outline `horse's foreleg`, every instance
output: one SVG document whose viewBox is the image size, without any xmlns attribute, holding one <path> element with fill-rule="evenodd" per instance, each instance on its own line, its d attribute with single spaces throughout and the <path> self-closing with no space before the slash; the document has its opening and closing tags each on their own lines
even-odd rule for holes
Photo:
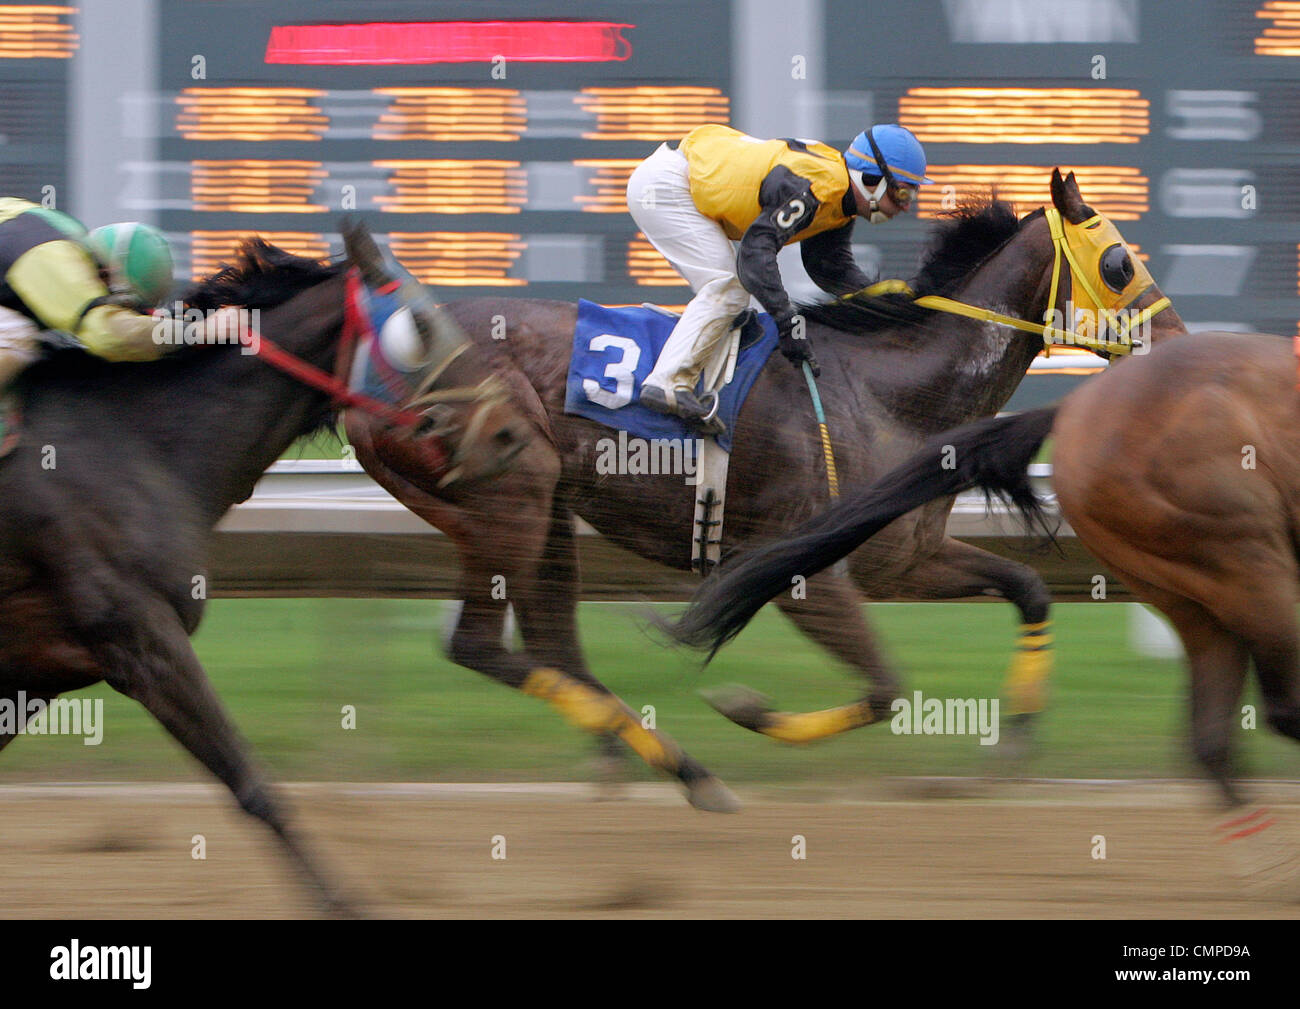
<svg viewBox="0 0 1300 1009">
<path fill-rule="evenodd" d="M 955 539 L 947 537 L 938 551 L 915 564 L 899 579 L 891 579 L 890 588 L 905 596 L 934 600 L 967 598 L 981 595 L 1003 597 L 1017 607 L 1020 616 L 1019 641 L 1004 683 L 1012 731 L 1025 735 L 1034 717 L 1045 708 L 1046 686 L 1053 668 L 1052 637 L 1049 615 L 1051 598 L 1045 582 L 1033 568 Z"/>
<path fill-rule="evenodd" d="M 472 558 L 467 558 L 460 582 L 464 602 L 449 644 L 450 659 L 524 693 L 548 701 L 566 720 L 594 734 L 616 736 L 650 765 L 678 779 L 687 789 L 690 803 L 700 809 L 721 812 L 732 812 L 740 805 L 728 789 L 662 731 L 648 727 L 621 699 L 588 673 L 585 679 L 565 670 L 544 664 L 527 651 L 512 653 L 503 648 L 499 639 L 506 601 L 492 598 L 489 588 L 492 573 Z M 526 604 L 519 607 L 522 626 Z M 512 576 L 506 575 L 506 585 L 511 584 Z"/>
<path fill-rule="evenodd" d="M 580 576 L 573 516 L 565 505 L 558 501 L 553 504 L 550 526 L 535 575 L 525 581 L 512 596 L 525 647 L 530 655 L 544 665 L 560 669 L 584 683 L 599 687 L 599 682 L 589 670 L 581 646 L 577 628 L 577 610 Z M 597 737 L 601 765 L 597 773 L 603 778 L 612 780 L 621 774 L 627 753 L 616 735 L 606 733 Z"/>
<path fill-rule="evenodd" d="M 34 701 L 41 701 L 47 704 L 58 696 L 58 692 L 36 692 L 24 691 L 22 698 L 25 703 L 29 704 Z M 18 732 L 0 732 L 0 751 L 17 738 Z M 15 695 L 6 697 L 0 696 L 0 702 L 7 702 L 12 705 L 16 705 L 19 701 Z"/>
<path fill-rule="evenodd" d="M 95 648 L 104 663 L 104 679 L 115 689 L 141 703 L 188 750 L 232 791 L 243 810 L 265 823 L 282 842 L 295 868 L 330 912 L 347 912 L 348 906 L 294 829 L 280 799 L 252 760 L 248 748 L 212 688 L 173 609 L 160 601 L 141 606 L 128 640 L 117 638 Z"/>
</svg>

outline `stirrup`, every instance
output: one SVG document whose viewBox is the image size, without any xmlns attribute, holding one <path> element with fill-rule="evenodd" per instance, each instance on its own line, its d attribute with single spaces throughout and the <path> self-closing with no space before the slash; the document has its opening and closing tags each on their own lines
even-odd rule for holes
<svg viewBox="0 0 1300 1009">
<path fill-rule="evenodd" d="M 692 389 L 674 389 L 678 404 L 677 414 L 706 435 L 718 436 L 726 433 L 726 426 L 718 416 L 720 401 L 719 395 L 713 391 L 707 392 L 701 397 L 697 397 Z M 682 400 L 683 394 L 686 398 L 684 407 Z"/>
<path fill-rule="evenodd" d="M 703 409 L 711 400 L 711 406 L 707 408 L 707 413 L 699 420 L 703 424 L 709 424 L 714 421 L 717 416 L 720 406 L 720 394 L 716 391 L 709 391 L 697 399 Z M 725 424 L 722 428 L 725 432 Z"/>
</svg>

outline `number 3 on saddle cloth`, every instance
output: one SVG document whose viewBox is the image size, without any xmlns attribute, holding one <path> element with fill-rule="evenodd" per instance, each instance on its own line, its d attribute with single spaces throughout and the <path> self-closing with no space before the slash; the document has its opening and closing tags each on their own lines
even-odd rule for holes
<svg viewBox="0 0 1300 1009">
<path fill-rule="evenodd" d="M 696 520 L 691 542 L 692 567 L 704 575 L 719 561 L 727 465 L 738 415 L 750 389 L 778 344 L 776 327 L 769 315 L 760 315 L 761 336 L 755 338 L 744 332 L 730 380 L 719 391 L 718 415 L 727 429 L 715 439 L 702 437 L 686 421 L 651 410 L 639 403 L 641 384 L 648 377 L 678 318 L 652 306 L 611 308 L 580 300 L 567 382 L 565 412 L 593 420 L 646 442 L 677 442 L 693 465 L 696 494 Z"/>
<path fill-rule="evenodd" d="M 614 429 L 627 431 L 629 436 L 650 439 L 694 439 L 699 435 L 682 419 L 653 411 L 639 403 L 641 384 L 649 376 L 662 349 L 677 322 L 677 317 L 657 308 L 641 306 L 612 308 L 580 300 L 567 383 L 565 412 L 594 420 Z M 719 393 L 719 415 L 727 430 L 716 438 L 720 447 L 729 452 L 737 416 L 750 388 L 778 343 L 776 328 L 769 315 L 760 315 L 762 338 L 742 340 L 733 375 Z"/>
</svg>

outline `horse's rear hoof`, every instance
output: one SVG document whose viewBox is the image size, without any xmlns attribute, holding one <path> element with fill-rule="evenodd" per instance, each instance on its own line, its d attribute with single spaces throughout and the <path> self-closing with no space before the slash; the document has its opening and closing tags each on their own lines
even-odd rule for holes
<svg viewBox="0 0 1300 1009">
<path fill-rule="evenodd" d="M 711 690 L 701 691 L 701 695 L 707 703 L 728 719 L 745 728 L 758 731 L 763 717 L 773 710 L 769 698 L 755 690 L 743 685 L 734 684 L 724 686 Z"/>
<path fill-rule="evenodd" d="M 1230 870 L 1247 896 L 1255 898 L 1265 897 L 1294 902 L 1300 898 L 1300 862 L 1286 826 L 1273 811 L 1265 807 L 1243 806 L 1238 807 L 1216 824 L 1214 830 L 1217 842 L 1226 850 Z"/>
<path fill-rule="evenodd" d="M 722 813 L 734 813 L 740 811 L 741 803 L 734 793 L 718 778 L 711 776 L 690 783 L 687 799 L 694 808 L 704 811 Z"/>
</svg>

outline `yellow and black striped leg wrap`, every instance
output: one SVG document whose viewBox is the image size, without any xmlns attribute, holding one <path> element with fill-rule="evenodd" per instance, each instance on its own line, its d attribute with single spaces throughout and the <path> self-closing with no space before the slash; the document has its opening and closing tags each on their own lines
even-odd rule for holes
<svg viewBox="0 0 1300 1009">
<path fill-rule="evenodd" d="M 657 731 L 645 728 L 639 718 L 613 694 L 598 690 L 557 669 L 539 666 L 531 670 L 520 688 L 526 694 L 546 700 L 570 723 L 595 734 L 614 733 L 650 765 L 680 777 L 683 770 L 683 753 L 673 741 Z"/>
<path fill-rule="evenodd" d="M 876 720 L 869 701 L 863 700 L 851 704 L 805 713 L 767 712 L 758 715 L 748 727 L 783 742 L 801 744 L 821 740 L 871 723 Z"/>
<path fill-rule="evenodd" d="M 1044 622 L 1022 624 L 1017 650 L 1006 678 L 1005 691 L 1010 707 L 1010 715 L 1032 715 L 1043 711 L 1046 701 L 1046 684 L 1053 669 L 1052 638 L 1049 620 Z"/>
</svg>

